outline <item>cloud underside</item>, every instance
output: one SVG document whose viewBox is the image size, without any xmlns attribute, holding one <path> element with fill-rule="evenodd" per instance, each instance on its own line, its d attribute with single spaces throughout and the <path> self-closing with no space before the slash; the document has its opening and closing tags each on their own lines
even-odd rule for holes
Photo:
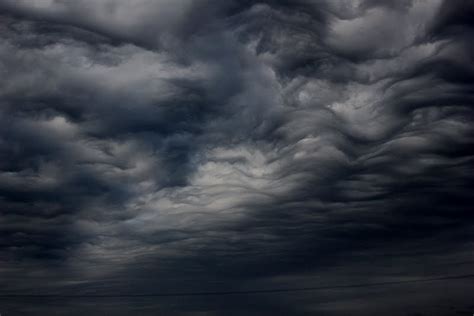
<svg viewBox="0 0 474 316">
<path fill-rule="evenodd" d="M 4 1 L 0 1 L 0 207 L 0 275 L 5 282 L 1 293 L 129 293 L 214 291 L 392 281 L 469 271 L 473 238 L 474 134 L 473 87 L 474 71 L 472 37 L 474 5 L 469 1 L 343 1 L 208 1 L 204 0 L 114 1 Z M 118 316 L 126 307 L 140 315 L 204 313 L 208 315 L 315 315 L 373 314 L 386 307 L 386 315 L 418 312 L 439 315 L 469 307 L 469 281 L 457 280 L 447 298 L 439 287 L 426 285 L 422 290 L 400 286 L 385 290 L 365 289 L 313 294 L 246 295 L 247 306 L 242 306 L 242 297 L 227 297 L 219 304 L 209 298 L 165 299 L 154 302 L 100 302 Z M 59 313 L 105 313 L 92 302 L 60 303 Z M 44 313 L 34 300 L 26 302 L 8 301 L 7 308 L 33 315 Z"/>
</svg>

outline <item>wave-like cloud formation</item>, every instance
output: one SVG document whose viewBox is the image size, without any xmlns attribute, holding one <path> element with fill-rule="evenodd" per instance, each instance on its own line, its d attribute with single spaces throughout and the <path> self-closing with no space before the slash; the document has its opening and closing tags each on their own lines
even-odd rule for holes
<svg viewBox="0 0 474 316">
<path fill-rule="evenodd" d="M 473 89 L 474 71 L 472 37 L 474 6 L 470 1 L 389 1 L 371 0 L 349 1 L 224 1 L 190 0 L 16 1 L 0 0 L 0 176 L 1 294 L 95 294 L 211 291 L 376 282 L 467 272 L 472 261 L 474 160 Z M 469 282 L 458 281 L 447 295 L 440 286 L 357 289 L 333 292 L 266 295 L 229 296 L 217 303 L 213 298 L 156 299 L 152 302 L 86 301 L 53 303 L 54 312 L 38 302 L 19 299 L 5 302 L 6 311 L 27 315 L 103 313 L 147 315 L 165 314 L 242 315 L 329 315 L 410 314 L 445 315 L 469 309 Z"/>
</svg>

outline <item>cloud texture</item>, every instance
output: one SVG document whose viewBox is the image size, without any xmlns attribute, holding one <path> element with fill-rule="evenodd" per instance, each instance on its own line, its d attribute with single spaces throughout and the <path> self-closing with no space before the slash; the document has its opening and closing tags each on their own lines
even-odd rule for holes
<svg viewBox="0 0 474 316">
<path fill-rule="evenodd" d="M 474 181 L 474 47 L 472 43 L 474 8 L 472 1 L 408 0 L 310 1 L 106 0 L 46 1 L 0 0 L 0 265 L 1 294 L 112 294 L 220 291 L 380 282 L 472 272 Z M 0 313 L 24 315 L 102 315 L 107 312 L 117 315 L 314 315 L 444 315 L 474 311 L 468 293 L 474 289 L 469 279 L 443 283 L 311 292 L 205 297 L 53 300 L 48 307 L 34 298 L 3 299 Z"/>
</svg>

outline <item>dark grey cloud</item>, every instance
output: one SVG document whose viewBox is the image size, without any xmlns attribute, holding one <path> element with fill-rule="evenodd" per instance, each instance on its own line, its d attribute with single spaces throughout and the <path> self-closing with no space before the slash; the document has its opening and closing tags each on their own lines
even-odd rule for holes
<svg viewBox="0 0 474 316">
<path fill-rule="evenodd" d="M 77 314 L 196 315 L 445 315 L 472 312 L 472 281 L 462 279 L 372 287 L 328 289 L 310 292 L 258 293 L 218 296 L 140 297 L 48 297 L 48 306 L 39 297 L 10 297 L 6 294 L 96 295 L 221 292 L 392 282 L 472 273 L 474 159 L 472 9 L 470 1 L 271 1 L 40 1 L 5 1 L 0 1 L 0 143 L 0 278 L 0 313 L 26 315 Z"/>
</svg>

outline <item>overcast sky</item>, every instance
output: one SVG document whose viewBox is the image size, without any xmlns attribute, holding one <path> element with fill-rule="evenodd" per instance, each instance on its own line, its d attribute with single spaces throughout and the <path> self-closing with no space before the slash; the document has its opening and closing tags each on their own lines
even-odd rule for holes
<svg viewBox="0 0 474 316">
<path fill-rule="evenodd" d="M 0 0 L 0 314 L 5 315 L 325 315 L 473 315 L 474 280 L 464 276 L 474 273 L 474 44 L 474 1 L 452 0 L 49 0 Z M 129 295 L 241 292 L 335 286 L 320 290 L 197 296 L 133 297 Z M 456 280 L 403 283 L 407 281 L 464 275 Z M 400 282 L 400 284 L 337 288 L 345 285 Z M 41 294 L 49 297 L 24 297 Z"/>
</svg>

